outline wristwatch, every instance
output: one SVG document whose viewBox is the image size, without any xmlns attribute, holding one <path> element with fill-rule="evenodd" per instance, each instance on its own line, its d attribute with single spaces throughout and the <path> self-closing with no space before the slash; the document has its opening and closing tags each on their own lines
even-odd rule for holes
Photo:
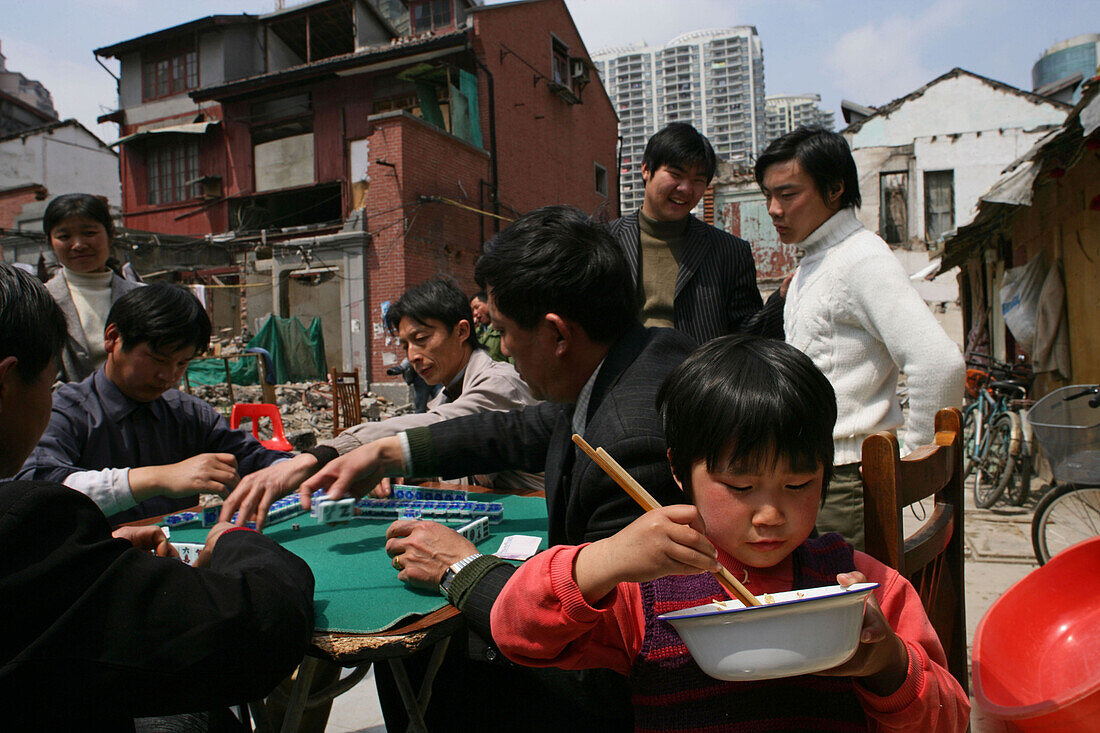
<svg viewBox="0 0 1100 733">
<path fill-rule="evenodd" d="M 482 556 L 482 553 L 474 553 L 452 564 L 444 573 L 439 583 L 439 591 L 444 597 L 448 597 L 448 592 L 452 582 L 459 571 L 476 559 Z"/>
</svg>

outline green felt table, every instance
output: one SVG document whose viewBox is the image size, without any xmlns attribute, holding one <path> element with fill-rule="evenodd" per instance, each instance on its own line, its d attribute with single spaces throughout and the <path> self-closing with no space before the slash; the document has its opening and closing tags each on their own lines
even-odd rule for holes
<svg viewBox="0 0 1100 733">
<path fill-rule="evenodd" d="M 357 634 L 374 634 L 406 624 L 410 619 L 431 614 L 449 606 L 440 593 L 412 588 L 399 581 L 385 550 L 385 532 L 392 519 L 357 518 L 344 525 L 325 526 L 305 513 L 266 528 L 263 533 L 308 562 L 315 576 L 315 625 L 318 632 Z M 479 493 L 478 500 L 502 502 L 504 509 L 504 521 L 490 527 L 490 536 L 477 545 L 480 552 L 489 553 L 496 551 L 504 537 L 515 534 L 534 535 L 543 539 L 539 549 L 547 549 L 546 503 L 543 498 Z M 172 528 L 172 542 L 203 542 L 208 531 L 197 524 Z"/>
</svg>

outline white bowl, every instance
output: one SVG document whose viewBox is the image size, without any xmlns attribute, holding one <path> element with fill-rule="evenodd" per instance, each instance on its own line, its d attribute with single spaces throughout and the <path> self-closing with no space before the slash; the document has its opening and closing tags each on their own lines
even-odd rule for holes
<svg viewBox="0 0 1100 733">
<path fill-rule="evenodd" d="M 862 623 L 864 602 L 877 583 L 860 583 L 844 588 L 838 585 L 757 596 L 765 605 L 746 607 L 739 601 L 716 602 L 664 614 L 658 617 L 672 624 L 703 671 L 714 678 L 735 681 L 769 679 L 812 673 L 834 667 L 848 660 L 857 649 Z"/>
</svg>

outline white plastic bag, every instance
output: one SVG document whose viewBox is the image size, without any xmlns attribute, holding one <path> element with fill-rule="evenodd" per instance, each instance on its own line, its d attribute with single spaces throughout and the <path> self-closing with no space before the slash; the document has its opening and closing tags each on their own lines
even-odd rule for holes
<svg viewBox="0 0 1100 733">
<path fill-rule="evenodd" d="M 1037 254 L 1026 265 L 1006 270 L 1003 284 L 1000 290 L 1000 299 L 1004 320 L 1016 340 L 1025 351 L 1031 353 L 1034 349 L 1036 321 L 1045 272 L 1041 255 Z"/>
</svg>

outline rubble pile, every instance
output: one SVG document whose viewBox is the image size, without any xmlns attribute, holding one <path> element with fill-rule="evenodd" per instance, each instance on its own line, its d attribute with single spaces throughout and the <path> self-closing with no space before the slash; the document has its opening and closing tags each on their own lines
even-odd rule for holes
<svg viewBox="0 0 1100 733">
<path fill-rule="evenodd" d="M 332 438 L 333 418 L 331 386 L 325 382 L 302 382 L 275 385 L 276 404 L 280 411 L 287 439 L 298 449 L 313 446 L 317 441 Z M 190 393 L 210 404 L 228 419 L 234 403 L 256 403 L 264 401 L 260 385 L 250 386 L 233 385 L 231 400 L 228 386 L 223 383 L 215 385 L 192 385 Z M 382 396 L 367 391 L 360 398 L 362 421 L 375 421 L 411 412 L 411 404 L 396 404 Z M 260 427 L 260 439 L 271 438 L 270 423 L 262 420 Z"/>
</svg>

